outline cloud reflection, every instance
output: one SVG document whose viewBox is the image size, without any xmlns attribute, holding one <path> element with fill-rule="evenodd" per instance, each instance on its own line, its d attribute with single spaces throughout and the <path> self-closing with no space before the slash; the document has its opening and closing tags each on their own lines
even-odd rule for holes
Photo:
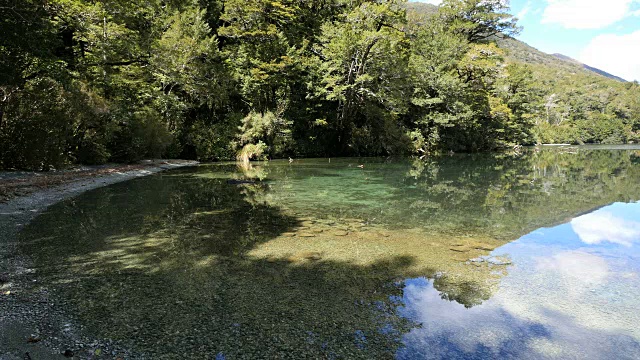
<svg viewBox="0 0 640 360">
<path fill-rule="evenodd" d="M 577 285 L 569 289 L 573 291 L 575 287 L 585 290 L 584 285 L 591 285 L 589 286 L 599 285 L 604 283 L 609 273 L 609 268 L 607 263 L 602 257 L 581 251 L 566 251 L 554 255 L 549 258 L 542 258 L 538 259 L 537 269 L 540 271 L 546 271 L 555 272 L 554 277 L 561 277 L 568 280 L 564 283 Z"/>
<path fill-rule="evenodd" d="M 402 314 L 422 325 L 403 336 L 404 347 L 395 354 L 398 359 L 496 359 L 501 358 L 524 359 L 640 359 L 640 344 L 637 333 L 628 330 L 636 325 L 637 318 L 634 313 L 627 322 L 615 316 L 607 316 L 608 311 L 596 308 L 596 303 L 592 302 L 593 307 L 575 303 L 577 299 L 567 294 L 566 287 L 560 286 L 555 294 L 550 287 L 546 289 L 534 285 L 525 291 L 519 286 L 505 289 L 494 298 L 479 306 L 469 309 L 455 302 L 443 300 L 431 281 L 424 279 L 413 279 L 408 281 L 404 293 L 404 306 L 401 310 Z M 554 271 L 548 269 L 541 272 Z"/>
<path fill-rule="evenodd" d="M 640 203 L 620 204 L 611 205 L 562 225 L 537 230 L 492 252 L 494 256 L 510 256 L 514 264 L 506 277 L 502 278 L 499 289 L 489 300 L 469 309 L 455 302 L 443 300 L 439 290 L 428 279 L 412 279 L 406 281 L 401 314 L 422 325 L 403 337 L 404 347 L 396 354 L 399 359 L 481 359 L 496 358 L 541 359 L 640 359 L 640 306 L 639 249 L 633 245 L 640 242 Z"/>
<path fill-rule="evenodd" d="M 633 220 L 625 219 L 609 210 L 604 209 L 577 218 L 571 221 L 571 225 L 574 231 L 584 243 L 592 245 L 608 242 L 625 246 L 630 247 L 635 243 L 640 241 L 640 222 Z"/>
</svg>

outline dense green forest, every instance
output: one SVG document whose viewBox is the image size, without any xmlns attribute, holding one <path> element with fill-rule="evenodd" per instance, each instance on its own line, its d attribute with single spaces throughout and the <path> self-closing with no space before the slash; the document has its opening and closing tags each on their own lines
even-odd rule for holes
<svg viewBox="0 0 640 360">
<path fill-rule="evenodd" d="M 571 62 L 539 52 L 511 38 L 519 31 L 517 20 L 509 14 L 508 2 L 497 0 L 445 0 L 440 7 L 387 0 L 3 0 L 0 13 L 0 167 L 44 170 L 72 163 L 128 162 L 150 157 L 176 157 L 208 161 L 241 158 L 402 155 L 426 155 L 446 151 L 477 152 L 538 143 L 622 143 L 640 140 L 640 85 L 636 82 L 623 82 L 601 76 Z"/>
</svg>

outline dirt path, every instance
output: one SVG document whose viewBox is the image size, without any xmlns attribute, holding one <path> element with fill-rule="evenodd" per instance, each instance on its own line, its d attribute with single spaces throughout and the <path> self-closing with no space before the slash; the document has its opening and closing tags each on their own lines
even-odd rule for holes
<svg viewBox="0 0 640 360">
<path fill-rule="evenodd" d="M 0 173 L 0 360 L 47 359 L 119 359 L 138 358 L 143 356 L 133 354 L 115 345 L 108 339 L 95 339 L 82 332 L 82 325 L 77 323 L 64 309 L 64 305 L 52 300 L 46 288 L 37 283 L 36 271 L 29 260 L 17 251 L 17 235 L 22 227 L 51 205 L 89 190 L 178 167 L 195 166 L 196 162 L 173 160 L 149 162 L 135 165 L 111 165 L 95 167 L 87 167 L 51 173 L 26 173 L 6 172 Z"/>
</svg>

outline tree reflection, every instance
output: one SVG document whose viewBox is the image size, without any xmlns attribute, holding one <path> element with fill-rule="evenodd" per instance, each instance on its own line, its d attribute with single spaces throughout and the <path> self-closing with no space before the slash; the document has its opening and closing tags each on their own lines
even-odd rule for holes
<svg viewBox="0 0 640 360">
<path fill-rule="evenodd" d="M 576 154 L 543 151 L 524 155 L 458 156 L 417 162 L 368 160 L 363 170 L 344 160 L 262 164 L 239 167 L 235 163 L 204 166 L 195 170 L 181 170 L 96 190 L 52 207 L 22 231 L 22 250 L 34 258 L 44 281 L 93 334 L 118 340 L 153 358 L 208 357 L 220 353 L 230 357 L 284 357 L 294 352 L 298 357 L 393 358 L 404 334 L 414 325 L 398 314 L 404 278 L 430 277 L 441 298 L 473 308 L 490 298 L 507 268 L 504 264 L 472 261 L 540 226 L 551 225 L 585 211 L 618 200 L 630 200 L 640 194 L 635 154 L 627 152 L 580 152 Z"/>
</svg>

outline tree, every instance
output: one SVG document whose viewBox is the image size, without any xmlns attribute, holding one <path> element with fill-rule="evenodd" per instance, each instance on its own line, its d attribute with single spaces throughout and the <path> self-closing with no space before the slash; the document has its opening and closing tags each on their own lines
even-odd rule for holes
<svg viewBox="0 0 640 360">
<path fill-rule="evenodd" d="M 316 89 L 316 95 L 337 104 L 336 118 L 332 125 L 338 135 L 337 140 L 344 152 L 352 145 L 352 134 L 362 122 L 370 122 L 388 115 L 390 120 L 406 111 L 406 104 L 404 94 L 407 82 L 407 67 L 409 56 L 409 41 L 403 29 L 405 13 L 396 0 L 376 2 L 363 2 L 344 14 L 339 21 L 326 23 L 322 28 L 322 35 L 316 49 L 319 71 L 322 75 L 322 86 Z M 377 130 L 385 128 L 383 123 Z"/>
<path fill-rule="evenodd" d="M 451 32 L 462 35 L 470 42 L 474 43 L 479 42 L 486 42 L 497 36 L 511 36 L 517 34 L 520 30 L 517 25 L 517 19 L 508 13 L 509 9 L 509 1 L 501 0 L 445 0 L 441 5 L 439 11 L 439 15 Z"/>
<path fill-rule="evenodd" d="M 300 156 L 375 155 L 456 151 L 483 151 L 534 142 L 624 142 L 640 140 L 640 88 L 637 83 L 620 83 L 589 72 L 579 65 L 537 51 L 509 37 L 517 32 L 516 19 L 508 13 L 508 0 L 445 0 L 441 6 L 407 4 L 402 0 L 5 0 L 0 9 L 0 166 L 46 169 L 76 162 L 134 161 L 147 156 L 167 156 L 210 160 L 233 159 L 238 151 L 271 157 Z"/>
</svg>

